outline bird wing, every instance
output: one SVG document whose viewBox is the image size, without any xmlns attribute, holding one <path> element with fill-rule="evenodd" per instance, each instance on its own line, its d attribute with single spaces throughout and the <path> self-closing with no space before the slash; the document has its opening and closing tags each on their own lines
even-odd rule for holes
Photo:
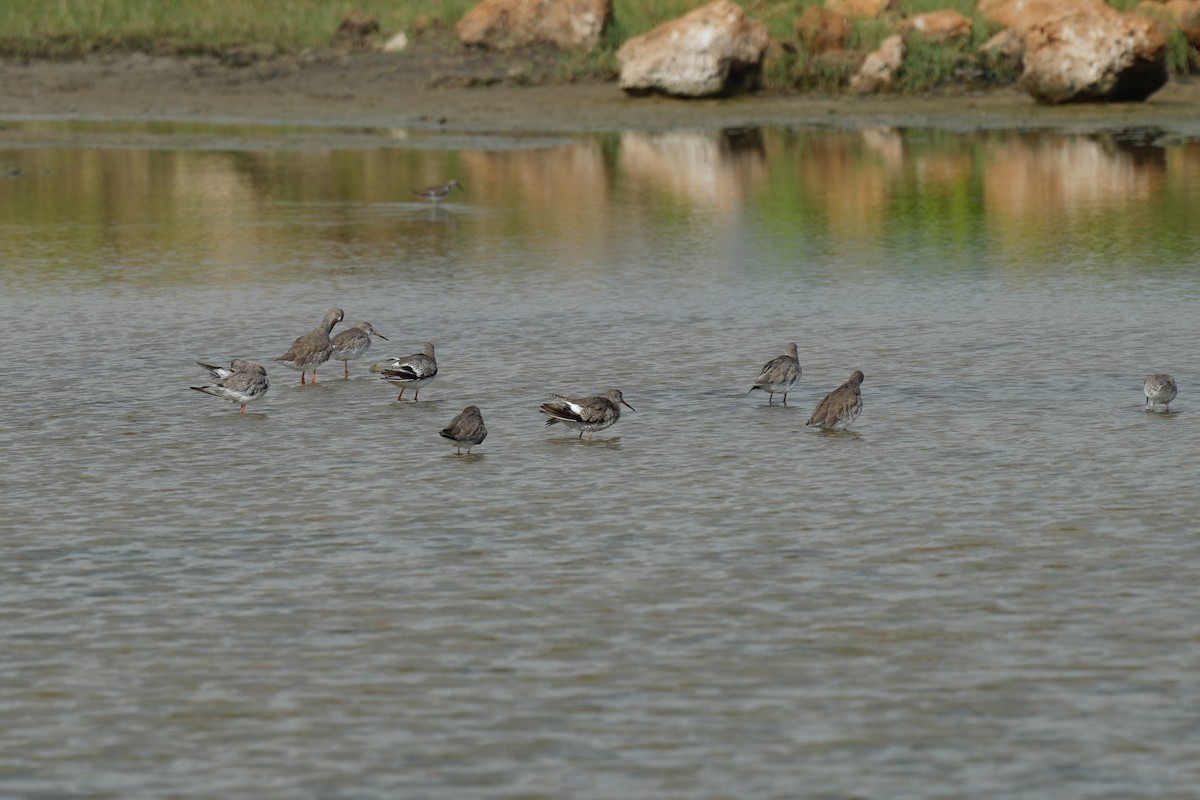
<svg viewBox="0 0 1200 800">
<path fill-rule="evenodd" d="M 260 373 L 256 371 L 239 371 L 219 381 L 217 384 L 228 390 L 243 394 L 250 394 L 257 389 L 260 382 L 265 386 L 267 382 L 265 373 Z"/>
<path fill-rule="evenodd" d="M 233 374 L 233 370 L 223 366 L 210 364 L 203 362 L 195 362 L 201 367 L 209 371 L 213 378 L 219 380 L 227 377 Z"/>
<path fill-rule="evenodd" d="M 798 363 L 788 355 L 781 355 L 764 364 L 756 382 L 760 384 L 767 383 L 784 383 L 797 377 L 799 373 Z"/>
<path fill-rule="evenodd" d="M 396 356 L 390 359 L 391 365 L 381 370 L 381 374 L 386 378 L 405 380 L 414 380 L 431 377 L 437 374 L 437 368 L 436 361 L 422 354 L 401 358 Z"/>
<path fill-rule="evenodd" d="M 819 402 L 805 426 L 821 425 L 827 427 L 831 426 L 848 416 L 860 396 L 857 386 L 847 383 L 839 387 L 829 394 Z"/>
<path fill-rule="evenodd" d="M 358 328 L 350 328 L 340 332 L 332 337 L 331 341 L 335 349 L 352 348 L 357 341 L 367 337 L 367 334 Z"/>
<path fill-rule="evenodd" d="M 551 421 L 560 420 L 581 423 L 585 422 L 583 415 L 583 407 L 576 403 L 565 399 L 561 402 L 551 403 L 546 403 L 541 405 L 539 410 L 543 413 L 553 418 Z"/>
</svg>

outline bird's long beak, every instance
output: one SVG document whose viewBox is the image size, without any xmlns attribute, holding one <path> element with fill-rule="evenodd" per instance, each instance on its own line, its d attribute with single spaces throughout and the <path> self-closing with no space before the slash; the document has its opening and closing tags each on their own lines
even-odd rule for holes
<svg viewBox="0 0 1200 800">
<path fill-rule="evenodd" d="M 387 337 L 386 337 L 379 333 L 372 330 L 372 334 L 386 341 L 388 341 Z"/>
<path fill-rule="evenodd" d="M 630 409 L 636 411 L 633 407 L 622 399 L 621 403 Z"/>
</svg>

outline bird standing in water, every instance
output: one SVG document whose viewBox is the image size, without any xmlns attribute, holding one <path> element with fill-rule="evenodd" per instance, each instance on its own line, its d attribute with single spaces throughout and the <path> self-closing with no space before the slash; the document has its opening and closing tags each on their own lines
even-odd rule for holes
<svg viewBox="0 0 1200 800">
<path fill-rule="evenodd" d="M 608 428 L 617 422 L 621 416 L 620 406 L 624 405 L 631 410 L 636 410 L 625 401 L 620 390 L 610 389 L 605 395 L 574 399 L 558 394 L 549 394 L 557 401 L 543 404 L 539 410 L 551 418 L 546 421 L 547 426 L 560 423 L 580 431 L 580 439 L 586 431 L 590 440 L 594 432 Z"/>
<path fill-rule="evenodd" d="M 386 337 L 374 330 L 372 323 L 368 322 L 359 322 L 350 328 L 339 333 L 331 339 L 332 350 L 330 356 L 330 360 L 341 360 L 344 364 L 344 378 L 348 379 L 349 375 L 348 366 L 349 361 L 361 358 L 368 350 L 371 344 L 371 336 L 376 336 L 388 342 Z"/>
<path fill-rule="evenodd" d="M 431 200 L 437 205 L 448 196 L 451 191 L 456 188 L 466 190 L 456 179 L 452 179 L 443 185 L 432 186 L 413 191 L 414 195 Z"/>
<path fill-rule="evenodd" d="M 863 372 L 855 370 L 846 382 L 831 392 L 818 403 L 806 426 L 830 430 L 843 430 L 860 415 L 863 404 L 860 387 L 864 379 Z"/>
<path fill-rule="evenodd" d="M 458 453 L 461 454 L 462 447 L 466 447 L 469 456 L 472 446 L 481 444 L 487 436 L 487 431 L 479 408 L 474 405 L 469 405 L 444 428 L 439 432 L 441 436 L 455 443 Z"/>
<path fill-rule="evenodd" d="M 802 370 L 798 362 L 798 352 L 796 343 L 791 343 L 784 354 L 773 359 L 764 365 L 758 377 L 748 393 L 757 390 L 766 391 L 769 395 L 769 405 L 773 404 L 773 393 L 783 393 L 783 406 L 787 405 L 787 394 L 800 378 Z"/>
<path fill-rule="evenodd" d="M 301 385 L 305 384 L 305 370 L 312 369 L 312 383 L 316 383 L 316 369 L 328 360 L 332 351 L 332 345 L 329 334 L 333 327 L 345 317 L 341 308 L 332 308 L 325 315 L 321 323 L 310 332 L 295 339 L 287 352 L 273 359 L 301 372 Z"/>
<path fill-rule="evenodd" d="M 1154 411 L 1158 403 L 1164 404 L 1164 410 L 1169 412 L 1169 403 L 1177 396 L 1177 387 L 1174 377 L 1168 374 L 1153 374 L 1145 376 L 1143 387 L 1148 411 Z"/>
<path fill-rule="evenodd" d="M 214 396 L 224 398 L 240 404 L 240 413 L 244 413 L 247 404 L 263 397 L 270 387 L 265 368 L 259 363 L 241 359 L 233 359 L 229 368 L 200 362 L 195 362 L 210 372 L 215 381 L 210 385 L 189 387 L 194 390 Z"/>
<path fill-rule="evenodd" d="M 415 389 L 413 401 L 418 401 L 420 388 L 432 381 L 438 371 L 433 343 L 425 342 L 422 353 L 401 357 L 393 357 L 381 371 L 381 378 L 401 387 L 397 400 L 401 401 L 406 388 L 411 387 Z"/>
</svg>

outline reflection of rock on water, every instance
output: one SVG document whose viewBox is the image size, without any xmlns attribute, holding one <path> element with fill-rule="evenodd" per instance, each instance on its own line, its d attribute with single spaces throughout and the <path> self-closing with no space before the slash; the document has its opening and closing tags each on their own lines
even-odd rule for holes
<svg viewBox="0 0 1200 800">
<path fill-rule="evenodd" d="M 1040 133 L 1036 134 L 1004 134 L 987 159 L 984 176 L 985 198 L 989 214 L 1003 228 L 1005 218 L 1010 224 L 1026 222 L 1040 226 L 1049 205 L 1068 215 L 1075 211 L 1089 211 L 1101 206 L 1116 207 L 1141 204 L 1152 198 L 1161 187 L 1165 171 L 1165 151 L 1160 148 L 1123 146 L 1110 136 L 1091 137 Z"/>
<path fill-rule="evenodd" d="M 865 128 L 860 131 L 860 137 L 866 149 L 878 155 L 889 169 L 898 169 L 902 166 L 905 155 L 903 138 L 898 130 L 894 128 L 876 127 L 874 128 Z"/>
<path fill-rule="evenodd" d="M 603 148 L 595 138 L 563 146 L 510 150 L 468 150 L 460 153 L 464 174 L 471 174 L 470 193 L 463 201 L 479 207 L 509 209 L 517 212 L 522 224 L 554 230 L 564 256 L 560 265 L 569 272 L 580 265 L 570 263 L 571 256 L 581 258 L 611 239 L 613 227 L 620 224 L 612 212 L 611 168 L 606 162 Z"/>
<path fill-rule="evenodd" d="M 509 207 L 517 197 L 532 210 L 538 210 L 551 215 L 565 211 L 562 197 L 571 197 L 575 203 L 583 202 L 599 205 L 607 205 L 608 168 L 601 146 L 593 139 L 561 146 L 507 150 L 465 150 L 459 155 L 464 165 L 463 172 L 472 175 L 470 195 L 486 206 Z"/>
<path fill-rule="evenodd" d="M 631 180 L 663 188 L 675 195 L 690 202 L 694 208 L 722 212 L 740 210 L 748 192 L 764 184 L 767 176 L 765 149 L 760 132 L 755 129 L 732 129 L 724 132 L 678 132 L 660 133 L 628 132 L 621 136 L 621 166 Z"/>
</svg>

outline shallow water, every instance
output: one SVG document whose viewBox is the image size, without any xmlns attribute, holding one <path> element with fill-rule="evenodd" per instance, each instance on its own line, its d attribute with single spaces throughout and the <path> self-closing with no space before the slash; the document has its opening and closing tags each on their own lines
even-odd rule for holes
<svg viewBox="0 0 1200 800">
<path fill-rule="evenodd" d="M 1094 136 L 994 132 L 971 136 L 916 130 L 679 132 L 539 140 L 412 141 L 398 132 L 349 132 L 354 140 L 259 130 L 158 126 L 122 147 L 128 127 L 25 123 L 28 142 L 0 152 L 0 308 L 11 330 L 3 379 L 0 569 L 0 795 L 17 797 L 638 798 L 1193 798 L 1200 779 L 1197 486 L 1195 376 L 1200 373 L 1200 144 L 1133 130 Z M 340 365 L 324 365 L 314 387 L 271 360 L 336 304 L 386 335 L 343 381 Z M 636 409 L 589 442 L 544 424 L 536 409 L 546 392 L 597 393 L 616 386 Z M 187 388 L 205 380 L 195 360 L 265 362 L 273 387 L 248 413 Z M 369 371 L 369 362 L 418 350 L 435 341 L 441 372 L 413 404 Z M 850 432 L 823 435 L 803 427 L 815 402 L 861 368 L 865 410 Z M 748 390 L 759 368 L 796 340 L 805 373 L 784 407 Z M 436 432 L 470 403 L 481 407 L 491 435 L 472 455 L 459 456 Z M 1172 371 L 1181 391 L 1169 414 L 1142 411 L 1141 375 Z M 437 209 L 408 190 L 457 176 L 466 187 Z"/>
</svg>

